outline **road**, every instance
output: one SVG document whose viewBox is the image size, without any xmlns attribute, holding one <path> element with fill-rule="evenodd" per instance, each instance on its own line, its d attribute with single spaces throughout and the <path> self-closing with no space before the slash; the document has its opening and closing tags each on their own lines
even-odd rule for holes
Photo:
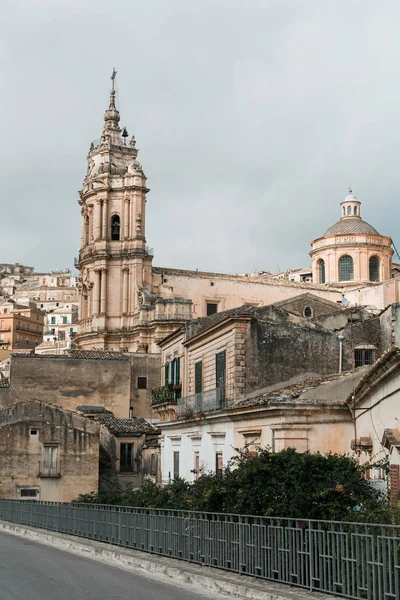
<svg viewBox="0 0 400 600">
<path fill-rule="evenodd" d="M 192 588 L 182 589 L 162 580 L 110 565 L 92 560 L 20 537 L 0 532 L 0 600 L 150 600 L 199 600 L 203 598 L 216 598 L 215 593 L 201 591 L 195 592 Z"/>
</svg>

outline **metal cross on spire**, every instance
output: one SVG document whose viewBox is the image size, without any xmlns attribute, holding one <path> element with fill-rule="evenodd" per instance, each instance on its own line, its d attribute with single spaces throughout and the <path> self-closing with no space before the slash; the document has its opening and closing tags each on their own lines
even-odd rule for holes
<svg viewBox="0 0 400 600">
<path fill-rule="evenodd" d="M 112 81 L 112 89 L 115 89 L 115 79 L 117 74 L 117 70 L 116 72 L 115 67 L 113 67 L 113 71 L 111 76 L 110 78 Z"/>
</svg>

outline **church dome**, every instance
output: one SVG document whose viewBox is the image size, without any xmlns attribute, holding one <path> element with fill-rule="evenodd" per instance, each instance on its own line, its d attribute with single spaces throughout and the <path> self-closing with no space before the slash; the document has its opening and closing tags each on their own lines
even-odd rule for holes
<svg viewBox="0 0 400 600">
<path fill-rule="evenodd" d="M 360 207 L 361 203 L 353 193 L 352 189 L 349 188 L 348 194 L 341 204 L 342 215 L 341 219 L 329 228 L 322 237 L 328 238 L 335 235 L 346 234 L 365 234 L 380 235 L 375 228 L 361 218 L 361 214 Z"/>
<path fill-rule="evenodd" d="M 379 235 L 376 229 L 368 223 L 359 217 L 351 218 L 347 217 L 343 218 L 330 227 L 325 233 L 323 237 L 330 237 L 334 235 L 343 234 L 370 234 Z"/>
</svg>

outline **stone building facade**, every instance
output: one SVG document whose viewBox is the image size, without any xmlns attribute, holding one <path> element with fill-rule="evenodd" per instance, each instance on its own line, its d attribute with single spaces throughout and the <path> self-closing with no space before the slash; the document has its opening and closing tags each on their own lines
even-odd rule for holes
<svg viewBox="0 0 400 600">
<path fill-rule="evenodd" d="M 71 412 L 39 401 L 32 400 L 27 402 L 21 402 L 0 410 L 0 498 L 16 498 L 63 502 L 70 502 L 82 493 L 87 493 L 98 489 L 99 463 L 99 424 Z"/>
<path fill-rule="evenodd" d="M 369 314 L 363 308 L 347 309 L 305 293 L 304 297 L 266 307 L 256 307 L 246 306 L 187 323 L 184 329 L 160 342 L 161 352 L 161 388 L 153 393 L 153 407 L 163 421 L 172 418 L 174 404 L 189 415 L 197 411 L 212 411 L 267 392 L 282 384 L 289 385 L 307 376 L 314 377 L 328 376 L 373 363 L 391 343 L 384 332 L 393 325 L 392 314 L 379 315 Z"/>
</svg>

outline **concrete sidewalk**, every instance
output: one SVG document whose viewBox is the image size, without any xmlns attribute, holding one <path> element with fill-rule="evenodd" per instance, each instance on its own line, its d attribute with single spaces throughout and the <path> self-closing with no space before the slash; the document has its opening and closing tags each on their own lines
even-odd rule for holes
<svg viewBox="0 0 400 600">
<path fill-rule="evenodd" d="M 232 573 L 175 559 L 157 556 L 135 550 L 127 549 L 100 542 L 53 532 L 37 528 L 0 521 L 0 531 L 28 538 L 37 542 L 52 546 L 99 561 L 149 576 L 153 575 L 175 585 L 191 585 L 195 590 L 202 589 L 224 595 L 228 598 L 234 599 L 261 600 L 331 600 L 338 597 L 330 595 L 307 591 L 303 589 Z"/>
</svg>

